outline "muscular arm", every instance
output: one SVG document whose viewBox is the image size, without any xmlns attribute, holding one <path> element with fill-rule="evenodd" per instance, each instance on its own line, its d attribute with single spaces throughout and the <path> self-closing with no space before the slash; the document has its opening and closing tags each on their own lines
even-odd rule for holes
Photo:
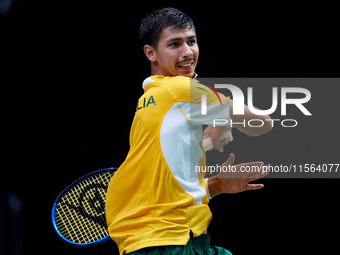
<svg viewBox="0 0 340 255">
<path fill-rule="evenodd" d="M 267 115 L 256 115 L 252 113 L 249 109 L 247 105 L 244 105 L 244 115 L 233 115 L 233 102 L 234 101 L 230 100 L 229 109 L 229 114 L 232 121 L 232 127 L 228 126 L 220 126 L 212 127 L 214 126 L 209 126 L 205 129 L 203 139 L 210 137 L 212 141 L 213 147 L 223 153 L 223 146 L 227 144 L 233 140 L 229 138 L 222 139 L 223 135 L 227 129 L 231 130 L 232 128 L 236 128 L 247 135 L 252 136 L 258 136 L 270 131 L 272 129 L 272 125 L 271 118 Z M 256 125 L 256 127 L 250 127 L 248 122 L 253 119 L 258 120 L 250 125 Z M 261 122 L 263 124 L 261 127 Z"/>
<path fill-rule="evenodd" d="M 230 114 L 230 118 L 232 119 L 233 127 L 238 129 L 244 133 L 250 136 L 258 136 L 263 134 L 271 130 L 272 129 L 271 118 L 267 115 L 256 115 L 251 112 L 250 111 L 247 105 L 244 106 L 244 115 L 234 115 L 233 112 L 233 100 L 230 100 L 229 110 Z M 253 119 L 260 120 L 261 120 L 264 126 L 260 127 L 251 127 L 248 125 L 248 121 Z M 260 121 L 256 121 L 256 125 L 260 126 Z M 240 124 L 235 124 L 235 123 L 239 123 Z"/>
</svg>

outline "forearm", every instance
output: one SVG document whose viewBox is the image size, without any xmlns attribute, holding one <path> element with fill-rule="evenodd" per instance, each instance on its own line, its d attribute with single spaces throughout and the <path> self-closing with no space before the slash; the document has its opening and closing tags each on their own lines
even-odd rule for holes
<svg viewBox="0 0 340 255">
<path fill-rule="evenodd" d="M 230 116 L 232 120 L 232 127 L 239 129 L 241 131 L 246 134 L 250 136 L 258 136 L 263 134 L 271 130 L 272 128 L 272 123 L 271 118 L 267 115 L 256 115 L 252 113 L 249 109 L 247 105 L 244 106 L 244 114 L 242 115 L 234 115 L 233 112 L 233 104 L 232 99 L 230 105 L 229 111 L 230 109 Z M 255 123 L 250 123 L 252 126 L 249 125 L 249 121 L 251 121 L 252 120 L 257 120 L 253 122 Z"/>
</svg>

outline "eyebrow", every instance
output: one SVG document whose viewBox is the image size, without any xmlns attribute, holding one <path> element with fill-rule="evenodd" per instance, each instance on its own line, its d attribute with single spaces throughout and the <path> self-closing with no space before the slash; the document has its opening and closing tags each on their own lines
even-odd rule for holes
<svg viewBox="0 0 340 255">
<path fill-rule="evenodd" d="M 182 41 L 183 39 L 183 37 L 177 37 L 173 38 L 169 38 L 171 39 L 167 40 L 167 44 L 168 43 L 175 41 Z M 191 35 L 193 36 L 190 36 L 184 39 L 188 40 L 192 39 L 196 39 L 196 35 Z"/>
</svg>

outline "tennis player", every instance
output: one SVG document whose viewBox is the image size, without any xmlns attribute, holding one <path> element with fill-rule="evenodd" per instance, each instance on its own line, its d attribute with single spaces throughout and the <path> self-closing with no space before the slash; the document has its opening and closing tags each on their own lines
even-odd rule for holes
<svg viewBox="0 0 340 255">
<path fill-rule="evenodd" d="M 223 151 L 223 146 L 231 142 L 230 138 L 223 138 L 223 133 L 231 127 L 225 126 L 212 127 L 213 119 L 229 117 L 236 121 L 255 118 L 245 105 L 245 116 L 233 116 L 232 111 L 233 104 L 229 97 L 219 94 L 223 106 L 216 105 L 207 97 L 207 115 L 201 115 L 200 102 L 204 86 L 194 79 L 199 53 L 195 28 L 192 20 L 184 13 L 172 8 L 163 8 L 152 12 L 143 19 L 140 28 L 140 38 L 144 45 L 144 51 L 151 64 L 151 76 L 143 81 L 144 93 L 138 101 L 130 133 L 130 149 L 126 158 L 110 182 L 107 193 L 106 204 L 106 215 L 109 235 L 117 244 L 121 254 L 157 254 L 161 255 L 172 254 L 231 254 L 227 249 L 210 245 L 210 239 L 207 229 L 212 217 L 208 204 L 209 199 L 222 193 L 232 193 L 260 189 L 264 185 L 248 183 L 266 176 L 266 170 L 259 173 L 234 173 L 231 179 L 228 172 L 222 172 L 212 178 L 204 179 L 204 173 L 198 173 L 193 177 L 192 166 L 205 166 L 205 153 L 202 146 L 202 139 L 210 136 L 215 150 Z M 270 130 L 271 126 L 265 125 L 260 128 L 241 127 L 238 128 L 247 135 L 260 135 Z M 262 162 L 252 162 L 233 166 L 238 170 L 243 166 L 255 166 L 264 168 Z M 222 167 L 233 165 L 235 156 L 232 153 Z M 256 116 L 256 118 L 269 119 L 269 116 Z M 202 125 L 209 125 L 204 131 Z"/>
</svg>

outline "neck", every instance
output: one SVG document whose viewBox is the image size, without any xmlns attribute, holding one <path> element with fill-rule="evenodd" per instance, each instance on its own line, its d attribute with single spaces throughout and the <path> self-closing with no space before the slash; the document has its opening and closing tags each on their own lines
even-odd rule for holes
<svg viewBox="0 0 340 255">
<path fill-rule="evenodd" d="M 152 65 L 151 68 L 151 76 L 155 75 L 168 76 L 175 76 L 173 75 L 166 74 L 158 68 Z M 196 78 L 198 76 L 196 72 L 194 72 L 193 76 L 190 78 Z"/>
<path fill-rule="evenodd" d="M 156 75 L 169 76 L 173 76 L 171 75 L 170 75 L 161 70 L 157 65 L 151 64 L 151 75 Z"/>
</svg>

